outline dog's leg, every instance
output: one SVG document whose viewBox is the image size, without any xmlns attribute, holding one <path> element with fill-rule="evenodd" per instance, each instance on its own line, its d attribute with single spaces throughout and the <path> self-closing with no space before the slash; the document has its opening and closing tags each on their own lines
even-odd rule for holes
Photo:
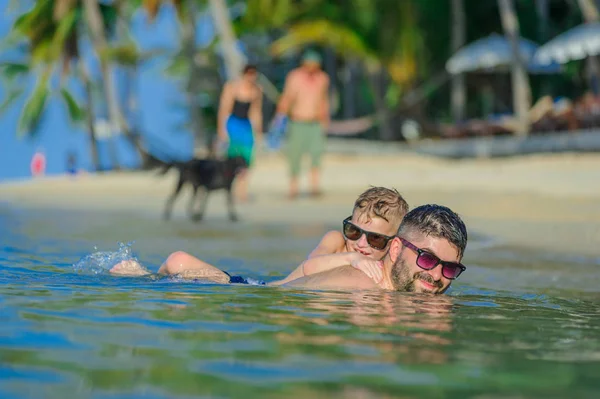
<svg viewBox="0 0 600 399">
<path fill-rule="evenodd" d="M 188 204 L 188 217 L 193 220 L 194 220 L 194 206 L 196 199 L 198 191 L 199 186 L 194 185 L 193 188 L 193 192 Z"/>
<path fill-rule="evenodd" d="M 230 185 L 227 189 L 227 201 L 228 205 L 229 217 L 232 222 L 238 221 L 238 218 L 235 212 L 234 207 L 234 202 L 232 188 Z"/>
<path fill-rule="evenodd" d="M 179 194 L 183 186 L 184 182 L 184 180 L 180 177 L 175 190 L 168 199 L 165 207 L 164 214 L 163 213 L 164 220 L 168 220 L 170 219 L 173 206 L 175 200 Z"/>
<path fill-rule="evenodd" d="M 194 214 L 192 219 L 197 222 L 201 221 L 203 217 L 206 207 L 208 196 L 208 189 L 203 189 L 202 191 L 202 195 L 198 196 L 198 197 L 201 201 L 201 206 L 199 212 Z"/>
</svg>

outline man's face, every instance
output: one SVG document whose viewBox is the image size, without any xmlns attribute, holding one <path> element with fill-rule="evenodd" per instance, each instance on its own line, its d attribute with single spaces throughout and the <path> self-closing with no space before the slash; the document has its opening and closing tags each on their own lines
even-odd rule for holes
<svg viewBox="0 0 600 399">
<path fill-rule="evenodd" d="M 249 69 L 243 75 L 246 80 L 253 83 L 257 81 L 258 75 L 258 73 L 256 69 Z"/>
<path fill-rule="evenodd" d="M 390 248 L 390 259 L 393 259 L 394 251 L 398 254 L 391 269 L 391 278 L 396 290 L 420 293 L 442 294 L 448 289 L 451 284 L 451 280 L 442 275 L 442 265 L 439 264 L 431 270 L 425 270 L 419 267 L 416 262 L 418 254 L 410 248 L 402 244 L 399 239 L 395 239 Z M 408 240 L 415 246 L 436 256 L 443 261 L 456 262 L 460 262 L 459 254 L 456 248 L 445 239 L 416 234 Z"/>
<path fill-rule="evenodd" d="M 321 69 L 321 65 L 317 62 L 309 60 L 305 61 L 304 61 L 302 65 L 303 65 L 304 69 L 310 73 L 315 73 Z"/>
<path fill-rule="evenodd" d="M 377 217 L 367 217 L 367 215 L 354 212 L 350 222 L 357 227 L 368 232 L 376 233 L 385 236 L 394 236 L 397 231 L 397 228 L 384 219 Z M 346 239 L 346 245 L 349 252 L 358 252 L 377 260 L 382 259 L 389 247 L 389 242 L 383 249 L 379 250 L 370 246 L 366 234 L 362 234 L 357 240 Z"/>
</svg>

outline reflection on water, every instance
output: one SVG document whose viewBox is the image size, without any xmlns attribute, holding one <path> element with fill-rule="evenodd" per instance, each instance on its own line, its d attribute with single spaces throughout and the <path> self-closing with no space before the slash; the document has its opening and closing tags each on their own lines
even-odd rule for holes
<svg viewBox="0 0 600 399">
<path fill-rule="evenodd" d="M 194 250 L 230 270 L 268 279 L 292 268 L 328 226 L 306 226 L 291 231 L 282 226 L 180 226 L 162 227 L 159 222 L 94 217 L 65 219 L 56 215 L 27 215 L 12 213 L 0 215 L 0 398 L 8 397 L 165 397 L 340 397 L 349 398 L 394 397 L 481 398 L 596 397 L 600 384 L 596 378 L 600 363 L 600 315 L 596 260 L 579 259 L 579 263 L 521 249 L 477 247 L 469 254 L 469 268 L 447 297 L 394 293 L 315 292 L 269 287 L 205 285 L 150 278 L 115 278 L 108 275 L 77 273 L 72 264 L 94 250 L 116 251 L 118 241 L 136 240 L 133 251 L 154 270 L 170 250 L 178 249 Z"/>
</svg>

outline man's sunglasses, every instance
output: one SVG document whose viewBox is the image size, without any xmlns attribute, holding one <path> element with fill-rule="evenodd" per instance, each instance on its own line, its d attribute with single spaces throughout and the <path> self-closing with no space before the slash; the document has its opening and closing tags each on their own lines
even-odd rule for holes
<svg viewBox="0 0 600 399">
<path fill-rule="evenodd" d="M 382 250 L 386 247 L 388 243 L 393 237 L 388 236 L 381 234 L 368 231 L 362 229 L 351 222 L 350 223 L 351 217 L 347 217 L 343 222 L 343 234 L 346 239 L 353 241 L 355 241 L 361 238 L 363 234 L 366 236 L 367 243 L 375 250 Z"/>
<path fill-rule="evenodd" d="M 407 247 L 417 253 L 416 263 L 421 269 L 428 270 L 432 270 L 440 264 L 442 265 L 442 275 L 446 278 L 452 280 L 457 278 L 460 274 L 466 270 L 466 267 L 460 263 L 443 261 L 434 255 L 417 247 L 408 241 L 400 237 L 401 242 Z"/>
</svg>

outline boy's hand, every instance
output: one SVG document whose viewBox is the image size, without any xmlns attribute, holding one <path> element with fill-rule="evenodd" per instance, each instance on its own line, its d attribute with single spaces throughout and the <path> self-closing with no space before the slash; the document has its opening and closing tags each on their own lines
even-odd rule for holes
<svg viewBox="0 0 600 399">
<path fill-rule="evenodd" d="M 355 253 L 352 257 L 351 266 L 359 270 L 360 270 L 373 280 L 378 283 L 383 280 L 383 262 L 368 257 L 360 253 Z"/>
</svg>

